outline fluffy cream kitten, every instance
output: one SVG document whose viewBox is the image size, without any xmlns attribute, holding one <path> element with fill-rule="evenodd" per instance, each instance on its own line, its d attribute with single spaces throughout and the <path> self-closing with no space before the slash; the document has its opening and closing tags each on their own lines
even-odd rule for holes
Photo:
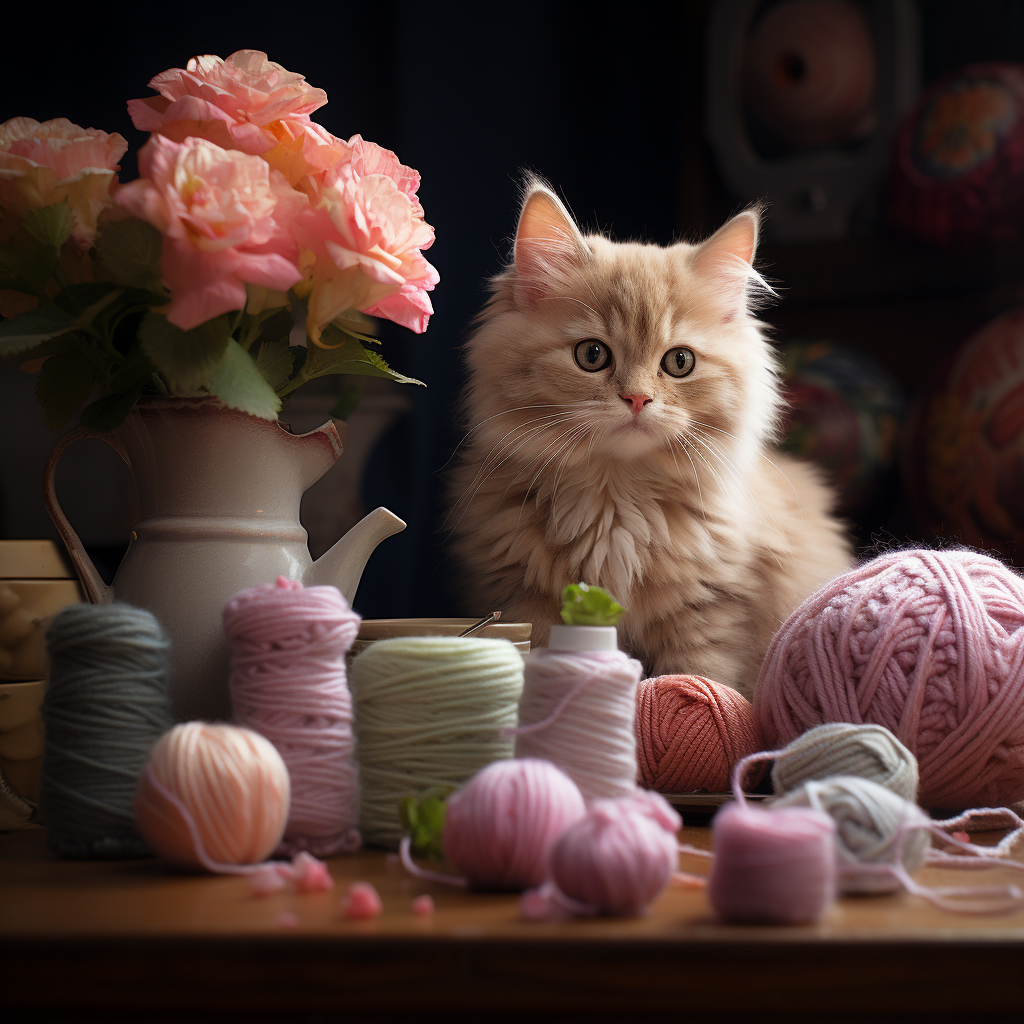
<svg viewBox="0 0 1024 1024">
<path fill-rule="evenodd" d="M 839 523 L 830 516 L 831 496 L 812 470 L 772 447 L 781 402 L 774 353 L 750 307 L 765 285 L 751 265 L 758 236 L 758 212 L 743 211 L 700 245 L 619 243 L 598 235 L 583 236 L 557 197 L 537 179 L 528 183 L 515 239 L 514 263 L 491 281 L 492 295 L 466 348 L 470 377 L 466 394 L 469 434 L 463 448 L 449 520 L 476 611 L 501 607 L 504 619 L 533 622 L 535 645 L 545 645 L 550 625 L 559 620 L 560 591 L 568 583 L 582 581 L 606 587 L 628 609 L 620 624 L 620 643 L 652 674 L 694 673 L 728 684 L 750 696 L 767 643 L 783 619 L 814 589 L 850 565 L 850 548 Z"/>
</svg>

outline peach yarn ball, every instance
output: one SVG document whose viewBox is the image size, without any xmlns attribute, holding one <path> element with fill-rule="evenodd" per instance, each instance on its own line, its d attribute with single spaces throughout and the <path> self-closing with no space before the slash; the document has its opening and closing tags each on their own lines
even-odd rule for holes
<svg viewBox="0 0 1024 1024">
<path fill-rule="evenodd" d="M 752 706 L 740 693 L 731 687 L 695 675 L 666 675 L 642 680 L 637 691 L 635 725 L 639 779 L 641 786 L 663 792 L 678 793 L 699 790 L 721 792 L 729 789 L 731 767 L 747 755 L 765 748 Z M 752 768 L 745 780 L 748 786 L 756 786 L 767 766 L 759 765 Z"/>
<path fill-rule="evenodd" d="M 1024 579 L 997 560 L 972 550 L 907 550 L 883 555 L 831 581 L 806 600 L 784 623 L 770 645 L 756 685 L 753 706 L 769 746 L 783 746 L 821 722 L 873 723 L 886 727 L 917 757 L 920 777 L 919 802 L 923 807 L 954 809 L 1011 803 L 1024 797 Z"/>
<path fill-rule="evenodd" d="M 193 722 L 176 725 L 155 744 L 135 795 L 134 808 L 140 833 L 158 855 L 182 866 L 208 868 L 210 861 L 225 865 L 255 864 L 265 861 L 281 840 L 287 819 L 290 799 L 290 781 L 286 766 L 274 746 L 260 734 L 239 726 Z M 203 849 L 198 852 L 188 823 L 168 793 L 177 799 L 191 817 Z"/>
</svg>

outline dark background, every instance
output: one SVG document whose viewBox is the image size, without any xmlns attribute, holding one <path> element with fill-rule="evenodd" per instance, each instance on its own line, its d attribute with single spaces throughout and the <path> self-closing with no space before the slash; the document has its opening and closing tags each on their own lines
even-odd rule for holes
<svg viewBox="0 0 1024 1024">
<path fill-rule="evenodd" d="M 135 177 L 134 154 L 145 139 L 126 117 L 125 100 L 148 95 L 148 78 L 199 53 L 229 54 L 240 48 L 265 49 L 270 57 L 326 91 L 331 101 L 313 117 L 338 136 L 360 134 L 391 149 L 423 174 L 421 199 L 438 238 L 429 255 L 443 279 L 433 295 L 436 311 L 426 335 L 416 336 L 386 324 L 382 332 L 387 359 L 429 386 L 412 390 L 413 410 L 381 439 L 369 463 L 362 492 L 366 508 L 384 504 L 410 522 L 407 532 L 386 542 L 371 561 L 356 605 L 366 617 L 453 613 L 452 573 L 438 526 L 443 515 L 442 469 L 458 440 L 455 405 L 462 378 L 459 348 L 483 299 L 483 281 L 506 260 L 516 215 L 521 168 L 533 168 L 552 182 L 585 227 L 661 242 L 707 234 L 742 203 L 723 183 L 703 136 L 704 41 L 709 2 L 676 4 L 484 5 L 356 4 L 136 9 L 135 14 L 90 8 L 47 25 L 38 45 L 7 39 L 1 121 L 13 116 L 59 117 L 124 135 L 130 146 L 120 179 Z M 766 247 L 763 266 L 783 286 L 781 303 L 766 314 L 780 340 L 801 335 L 832 337 L 876 352 L 909 389 L 940 355 L 1001 309 L 1017 301 L 1019 253 L 968 256 L 901 242 L 899 268 L 883 259 L 893 243 L 880 220 L 868 218 L 868 228 L 847 241 Z M 1014 0 L 930 0 L 919 6 L 922 84 L 970 60 L 1024 60 L 1024 6 Z M 29 410 L 32 381 L 8 366 L 0 377 L 0 419 L 8 437 L 0 448 L 2 536 L 53 535 L 38 495 L 38 470 L 51 440 Z M 883 521 L 859 523 L 861 536 L 912 536 L 914 528 L 898 509 Z M 117 546 L 106 542 L 102 554 L 116 562 Z"/>
</svg>

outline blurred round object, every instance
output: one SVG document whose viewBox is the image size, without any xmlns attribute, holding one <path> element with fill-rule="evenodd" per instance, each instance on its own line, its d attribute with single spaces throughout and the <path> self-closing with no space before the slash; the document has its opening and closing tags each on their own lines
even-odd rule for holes
<svg viewBox="0 0 1024 1024">
<path fill-rule="evenodd" d="M 759 123 L 779 140 L 799 149 L 838 145 L 865 137 L 875 126 L 875 48 L 860 6 L 848 0 L 784 0 L 769 7 L 754 25 L 745 50 L 743 72 L 744 103 Z"/>
<path fill-rule="evenodd" d="M 879 506 L 889 497 L 895 483 L 899 437 L 905 414 L 905 398 L 895 378 L 869 355 L 834 342 L 792 342 L 782 347 L 783 385 L 788 404 L 784 417 L 784 448 L 798 457 L 817 464 L 837 489 L 841 513 L 861 512 Z"/>
<path fill-rule="evenodd" d="M 1024 307 L 999 316 L 965 341 L 925 394 L 911 418 L 904 467 L 908 494 L 924 527 L 972 546 L 1001 552 L 1020 564 L 1024 537 Z"/>
<path fill-rule="evenodd" d="M 904 121 L 898 135 L 890 186 L 889 220 L 898 229 L 922 240 L 942 244 L 964 244 L 1020 238 L 1024 212 L 1024 65 L 994 62 L 967 66 L 943 78 L 927 90 Z"/>
</svg>

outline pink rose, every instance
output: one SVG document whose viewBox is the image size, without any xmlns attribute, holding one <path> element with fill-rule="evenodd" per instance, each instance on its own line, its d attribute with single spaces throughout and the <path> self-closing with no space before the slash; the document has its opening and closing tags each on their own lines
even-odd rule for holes
<svg viewBox="0 0 1024 1024">
<path fill-rule="evenodd" d="M 303 136 L 311 113 L 327 102 L 326 92 L 307 85 L 304 78 L 267 59 L 262 51 L 240 50 L 223 60 L 213 55 L 193 57 L 184 69 L 174 68 L 157 75 L 148 83 L 160 96 L 128 101 L 128 110 L 136 128 L 161 134 L 180 143 L 190 136 L 205 138 L 226 149 L 264 155 L 282 144 L 290 145 Z"/>
<path fill-rule="evenodd" d="M 393 320 L 417 332 L 423 332 L 433 311 L 428 293 L 439 282 L 439 275 L 421 253 L 434 242 L 434 230 L 423 218 L 423 210 L 415 193 L 419 185 L 419 173 L 401 164 L 393 153 L 355 136 L 347 143 L 351 153 L 328 174 L 312 208 L 297 216 L 292 230 L 303 250 L 303 266 L 312 266 L 307 322 L 308 335 L 318 344 L 324 326 L 345 310 L 354 309 Z"/>
<path fill-rule="evenodd" d="M 134 215 L 156 226 L 164 236 L 161 260 L 161 274 L 173 296 L 166 315 L 170 322 L 186 330 L 228 311 L 241 309 L 246 301 L 245 283 L 284 292 L 300 279 L 296 246 L 289 233 L 289 224 L 308 203 L 305 197 L 291 189 L 282 175 L 257 156 L 223 149 L 201 138 L 188 138 L 181 144 L 154 134 L 138 154 L 141 178 L 120 188 L 115 201 Z"/>
<path fill-rule="evenodd" d="M 122 136 L 93 129 L 83 129 L 62 117 L 41 123 L 26 117 L 15 117 L 0 125 L 0 239 L 9 240 L 20 220 L 31 210 L 67 201 L 73 215 L 72 242 L 81 251 L 88 249 L 95 240 L 97 219 L 101 211 L 110 205 L 120 159 L 128 145 Z"/>
</svg>

